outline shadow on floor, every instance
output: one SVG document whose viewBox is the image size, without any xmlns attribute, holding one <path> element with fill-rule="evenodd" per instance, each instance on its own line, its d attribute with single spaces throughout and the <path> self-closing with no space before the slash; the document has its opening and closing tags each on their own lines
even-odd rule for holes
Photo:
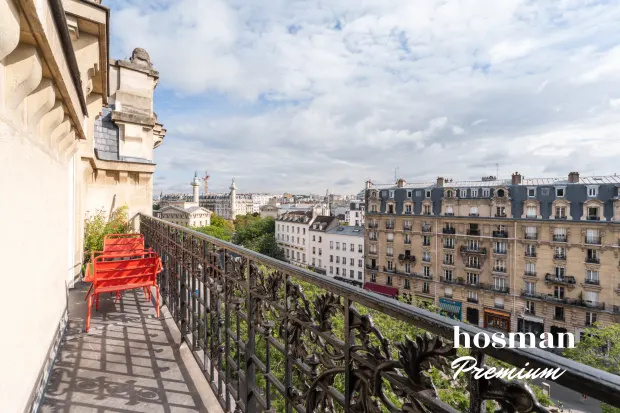
<svg viewBox="0 0 620 413">
<path fill-rule="evenodd" d="M 108 294 L 101 295 L 99 312 L 93 309 L 90 333 L 84 333 L 86 304 L 83 300 L 88 288 L 88 284 L 79 284 L 69 293 L 69 323 L 46 389 L 40 412 L 127 412 L 172 413 L 207 412 L 184 364 L 179 351 L 179 339 L 175 341 L 163 318 L 156 319 L 154 305 L 145 299 L 143 290 L 126 291 L 116 304 L 112 295 Z"/>
</svg>

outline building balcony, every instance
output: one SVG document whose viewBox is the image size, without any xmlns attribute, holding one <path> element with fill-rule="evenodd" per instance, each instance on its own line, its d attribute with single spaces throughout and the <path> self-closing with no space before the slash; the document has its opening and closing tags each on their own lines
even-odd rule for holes
<svg viewBox="0 0 620 413">
<path fill-rule="evenodd" d="M 422 246 L 429 246 L 431 245 L 430 242 L 424 241 L 422 244 Z"/>
<path fill-rule="evenodd" d="M 402 213 L 405 215 L 413 215 L 413 211 L 411 210 L 406 210 Z"/>
<path fill-rule="evenodd" d="M 553 235 L 552 240 L 555 242 L 559 242 L 566 243 L 567 241 L 567 236 L 565 235 Z"/>
<path fill-rule="evenodd" d="M 479 213 L 469 213 L 469 216 L 472 217 L 479 217 Z"/>
<path fill-rule="evenodd" d="M 476 229 L 467 229 L 466 234 L 472 236 L 480 236 L 480 230 Z"/>
<path fill-rule="evenodd" d="M 566 259 L 566 255 L 564 254 L 554 254 L 553 259 L 556 260 L 565 261 Z"/>
<path fill-rule="evenodd" d="M 600 280 L 598 279 L 590 279 L 586 278 L 584 281 L 585 284 L 595 286 L 600 286 Z"/>
<path fill-rule="evenodd" d="M 376 270 L 374 271 L 378 270 L 378 266 L 370 264 L 366 264 L 365 267 L 366 269 L 371 270 Z"/>
<path fill-rule="evenodd" d="M 405 239 L 404 242 L 405 245 L 411 245 L 412 243 L 411 239 Z"/>
<path fill-rule="evenodd" d="M 387 273 L 395 273 L 396 271 L 396 269 L 394 268 L 389 268 L 385 266 L 383 266 L 383 271 Z"/>
<path fill-rule="evenodd" d="M 426 274 L 421 273 L 411 272 L 407 273 L 403 272 L 399 272 L 399 275 L 402 275 L 406 277 L 411 277 L 419 279 L 429 281 L 427 280 L 432 280 L 433 278 L 432 274 L 424 275 Z"/>
<path fill-rule="evenodd" d="M 524 239 L 529 240 L 537 240 L 538 238 L 538 234 L 536 233 L 527 233 L 524 235 Z"/>
<path fill-rule="evenodd" d="M 600 245 L 601 243 L 601 238 L 599 237 L 585 237 L 584 239 L 584 243 L 590 245 Z"/>
<path fill-rule="evenodd" d="M 471 248 L 464 245 L 460 247 L 460 250 L 461 254 L 473 254 L 486 255 L 487 253 L 487 249 L 483 247 L 484 248 Z"/>
<path fill-rule="evenodd" d="M 416 260 L 416 257 L 413 255 L 403 254 L 399 254 L 398 258 L 400 262 L 401 261 L 410 262 L 415 264 Z"/>
<path fill-rule="evenodd" d="M 526 249 L 525 256 L 525 257 L 534 258 L 538 255 L 536 253 L 535 251 L 527 251 Z"/>
<path fill-rule="evenodd" d="M 496 213 L 494 216 L 498 218 L 506 218 L 507 216 L 507 214 L 505 213 Z"/>
<path fill-rule="evenodd" d="M 615 314 L 620 314 L 620 306 L 616 305 L 614 305 L 612 309 L 612 312 Z"/>
<path fill-rule="evenodd" d="M 494 249 L 493 252 L 496 255 L 505 255 L 507 254 L 507 250 L 503 249 L 502 250 Z"/>
<path fill-rule="evenodd" d="M 332 384 L 341 377 L 361 377 L 369 371 L 376 373 L 377 383 L 390 382 L 379 390 L 400 406 L 413 400 L 411 384 L 420 380 L 410 367 L 421 361 L 415 359 L 417 343 L 437 350 L 448 362 L 442 374 L 452 374 L 449 364 L 458 356 L 451 343 L 455 325 L 472 338 L 478 328 L 388 298 L 397 288 L 381 287 L 386 294 L 353 287 L 345 282 L 306 270 L 185 228 L 174 226 L 152 217 L 140 216 L 140 232 L 145 235 L 146 246 L 156 251 L 162 259 L 164 269 L 158 277 L 163 308 L 161 318 L 155 318 L 153 306 L 142 291 L 126 292 L 116 304 L 113 294 L 102 296 L 99 311 L 95 311 L 91 333 L 83 333 L 83 298 L 87 285 L 70 292 L 69 325 L 45 389 L 41 411 L 194 412 L 254 413 L 264 411 L 285 412 L 284 403 L 301 412 L 319 411 L 321 407 L 307 404 L 312 400 L 323 400 L 343 410 L 355 410 L 357 394 L 385 410 L 392 407 L 380 398 L 373 399 L 354 389 L 352 398 L 345 397 L 340 386 Z M 555 383 L 612 405 L 620 405 L 620 377 L 587 367 L 553 354 L 546 354 L 543 360 L 535 349 L 504 349 L 500 352 L 491 350 L 492 357 L 521 367 L 526 362 L 537 363 L 540 367 L 567 370 Z M 443 342 L 425 335 L 399 340 L 400 332 L 357 310 L 360 306 L 444 338 Z M 452 411 L 437 397 L 428 397 L 422 402 L 428 411 Z M 392 340 L 394 352 L 370 349 L 369 340 Z M 518 395 L 525 405 L 537 405 L 536 396 L 524 385 Z M 338 359 L 346 353 L 354 360 L 363 359 L 364 364 L 350 363 L 334 368 L 332 354 Z M 306 346 L 304 341 L 317 334 L 328 337 L 328 345 Z M 270 312 L 272 308 L 285 309 L 288 319 L 283 324 Z M 329 323 L 331 317 L 345 319 L 345 323 Z M 472 404 L 470 413 L 480 413 L 483 409 Z M 321 311 L 304 311 L 304 304 Z M 280 335 L 290 338 L 285 347 Z M 5 379 L 16 372 L 3 372 Z M 481 283 L 478 288 L 495 288 Z M 305 385 L 316 380 L 317 387 Z M 351 337 L 345 341 L 333 337 Z M 473 386 L 487 383 L 482 379 Z M 209 271 L 205 277 L 205 262 Z"/>
<path fill-rule="evenodd" d="M 444 213 L 444 216 L 452 216 L 456 215 L 452 212 L 448 212 Z"/>
<path fill-rule="evenodd" d="M 537 273 L 532 271 L 525 271 L 524 274 L 525 277 L 531 277 L 535 278 L 537 277 Z"/>
<path fill-rule="evenodd" d="M 586 257 L 585 262 L 589 264 L 600 264 L 600 258 L 598 257 Z"/>
<path fill-rule="evenodd" d="M 371 223 L 368 223 L 367 227 L 370 229 L 377 229 L 379 227 L 378 223 L 374 222 L 376 223 L 369 222 Z"/>
<path fill-rule="evenodd" d="M 600 221 L 601 218 L 598 216 L 587 216 L 586 220 L 587 219 L 589 221 Z"/>
<path fill-rule="evenodd" d="M 443 248 L 446 249 L 454 250 L 455 248 L 455 246 L 450 244 L 443 244 Z"/>
<path fill-rule="evenodd" d="M 412 226 L 405 226 L 407 225 L 403 226 L 403 230 L 406 231 L 412 231 Z"/>
<path fill-rule="evenodd" d="M 456 234 L 456 229 L 453 227 L 444 227 L 442 230 L 443 234 Z"/>
<path fill-rule="evenodd" d="M 478 304 L 478 298 L 470 297 L 468 297 L 467 300 L 467 302 L 474 303 Z"/>
<path fill-rule="evenodd" d="M 431 232 L 432 228 L 432 226 L 427 224 L 428 225 L 422 225 L 422 232 L 427 233 Z"/>
<path fill-rule="evenodd" d="M 569 285 L 575 285 L 576 281 L 575 277 L 571 276 L 565 276 L 561 277 L 550 273 L 546 273 L 545 278 L 545 282 L 554 284 Z"/>
<path fill-rule="evenodd" d="M 521 296 L 528 299 L 535 299 L 552 303 L 582 307 L 594 309 L 603 311 L 605 308 L 605 303 L 592 302 L 579 299 L 567 298 L 562 298 L 556 297 L 550 294 L 545 294 L 533 292 L 522 289 L 521 292 Z"/>
<path fill-rule="evenodd" d="M 443 265 L 454 266 L 454 264 L 455 266 L 454 261 L 451 261 L 445 260 L 443 261 Z"/>
<path fill-rule="evenodd" d="M 394 224 L 387 224 L 386 222 L 385 229 L 392 230 L 394 229 Z"/>
<path fill-rule="evenodd" d="M 508 238 L 508 232 L 506 231 L 493 231 L 492 234 L 493 237 L 498 238 Z"/>
</svg>

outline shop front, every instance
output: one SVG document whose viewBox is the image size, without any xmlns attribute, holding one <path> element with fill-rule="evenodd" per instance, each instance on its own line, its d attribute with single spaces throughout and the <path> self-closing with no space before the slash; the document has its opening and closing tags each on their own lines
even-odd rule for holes
<svg viewBox="0 0 620 413">
<path fill-rule="evenodd" d="M 510 325 L 511 317 L 510 313 L 496 310 L 486 309 L 484 311 L 484 328 L 486 328 L 503 332 L 510 332 Z"/>
<path fill-rule="evenodd" d="M 462 319 L 462 303 L 442 297 L 439 300 L 439 306 L 441 310 L 441 314 L 450 318 L 461 321 Z"/>
<path fill-rule="evenodd" d="M 531 315 L 523 314 L 518 318 L 517 325 L 517 331 L 525 333 L 533 333 L 538 338 L 544 331 L 544 318 L 536 317 Z"/>
<path fill-rule="evenodd" d="M 467 322 L 475 326 L 479 326 L 479 310 L 476 308 L 468 307 L 466 311 L 466 318 Z"/>
</svg>

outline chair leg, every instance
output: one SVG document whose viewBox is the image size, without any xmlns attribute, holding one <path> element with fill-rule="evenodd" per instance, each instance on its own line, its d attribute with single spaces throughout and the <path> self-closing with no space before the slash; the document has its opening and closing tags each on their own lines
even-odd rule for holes
<svg viewBox="0 0 620 413">
<path fill-rule="evenodd" d="M 118 301 L 121 296 L 120 291 L 117 291 L 116 294 L 115 299 L 115 303 L 118 302 Z"/>
<path fill-rule="evenodd" d="M 156 298 L 155 296 L 156 304 L 156 317 L 159 318 L 160 316 L 159 296 L 159 288 L 156 284 L 155 289 Z"/>
<path fill-rule="evenodd" d="M 88 304 L 86 321 L 86 325 L 85 332 L 87 333 L 89 332 L 91 316 L 91 312 L 92 302 L 93 297 L 91 294 L 88 298 Z"/>
<path fill-rule="evenodd" d="M 90 293 L 93 287 L 93 284 L 91 284 L 88 291 L 87 292 L 87 293 L 85 297 L 84 301 L 88 301 L 87 300 L 89 296 L 89 292 Z"/>
<path fill-rule="evenodd" d="M 99 294 L 96 294 L 95 299 L 96 311 L 100 310 L 99 309 Z"/>
</svg>

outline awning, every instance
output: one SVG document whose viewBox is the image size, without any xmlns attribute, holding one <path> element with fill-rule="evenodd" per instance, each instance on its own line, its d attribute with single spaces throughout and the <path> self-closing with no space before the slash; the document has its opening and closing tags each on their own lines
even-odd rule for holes
<svg viewBox="0 0 620 413">
<path fill-rule="evenodd" d="M 390 297 L 394 297 L 398 295 L 398 288 L 369 282 L 365 282 L 363 288 L 367 290 L 381 294 Z"/>
<path fill-rule="evenodd" d="M 521 317 L 525 320 L 532 322 L 543 324 L 544 324 L 544 319 L 542 318 L 529 315 L 525 314 L 522 314 Z"/>
<path fill-rule="evenodd" d="M 445 311 L 456 314 L 460 314 L 462 309 L 462 305 L 460 303 L 440 300 L 439 305 L 440 308 Z"/>
<path fill-rule="evenodd" d="M 510 318 L 510 313 L 507 313 L 494 310 L 486 309 L 484 309 L 485 314 L 490 314 L 505 318 Z"/>
</svg>

